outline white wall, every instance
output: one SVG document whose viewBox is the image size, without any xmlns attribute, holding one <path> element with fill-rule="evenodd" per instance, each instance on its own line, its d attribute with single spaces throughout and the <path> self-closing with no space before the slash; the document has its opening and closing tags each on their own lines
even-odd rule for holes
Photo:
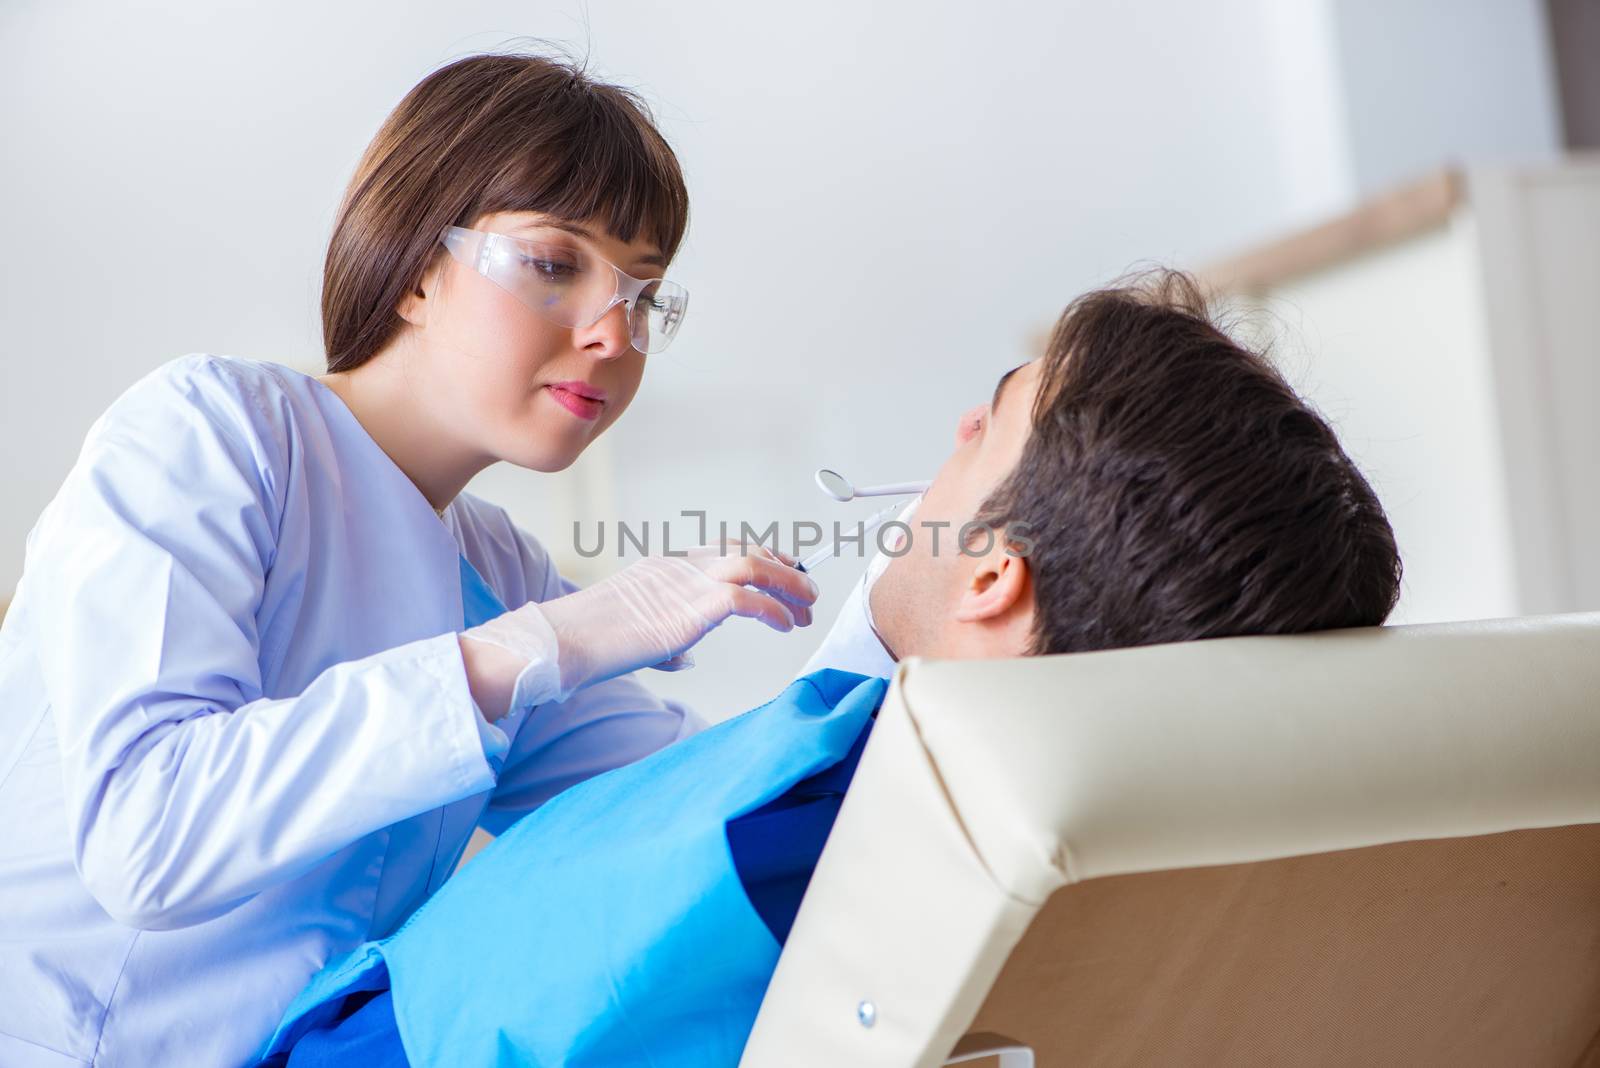
<svg viewBox="0 0 1600 1068">
<path fill-rule="evenodd" d="M 170 357 L 197 350 L 235 353 L 320 370 L 316 299 L 323 243 L 349 169 L 387 111 L 430 68 L 524 34 L 589 44 L 597 71 L 645 90 L 686 167 L 694 208 L 689 239 L 673 271 L 694 290 L 693 314 L 673 352 L 653 363 L 638 401 L 607 442 L 619 517 L 662 521 L 691 506 L 737 523 L 857 514 L 821 500 L 808 476 L 821 463 L 868 481 L 931 475 L 946 451 L 955 415 L 987 391 L 1071 296 L 1143 259 L 1195 263 L 1302 219 L 1309 207 L 1335 206 L 1343 187 L 1306 163 L 1305 145 L 1342 152 L 1327 88 L 1284 96 L 1286 33 L 1328 70 L 1333 20 L 1310 9 L 1287 23 L 1277 0 L 866 5 L 835 0 L 796 7 L 692 2 L 378 4 L 75 4 L 14 0 L 0 8 L 0 179 L 10 251 L 0 269 L 0 590 L 15 583 L 26 532 L 66 471 L 90 422 L 131 380 Z M 719 715 L 766 697 L 804 658 L 817 635 L 780 636 L 747 626 L 725 628 L 701 647 L 696 670 L 656 681 Z M 501 468 L 474 485 L 535 525 L 550 485 L 531 473 Z M 825 615 L 861 567 L 853 559 L 823 572 Z"/>
<path fill-rule="evenodd" d="M 1261 7 L 1266 61 L 1272 66 L 1288 211 L 1297 221 L 1311 221 L 1445 165 L 1544 163 L 1556 158 L 1562 144 L 1557 82 L 1545 0 L 1282 0 Z"/>
<path fill-rule="evenodd" d="M 1554 158 L 1562 144 L 1556 76 L 1548 34 L 1545 0 L 1319 0 L 1329 5 L 1353 179 L 1357 194 L 1369 194 L 1434 169 L 1443 162 L 1496 164 L 1544 162 Z"/>
</svg>

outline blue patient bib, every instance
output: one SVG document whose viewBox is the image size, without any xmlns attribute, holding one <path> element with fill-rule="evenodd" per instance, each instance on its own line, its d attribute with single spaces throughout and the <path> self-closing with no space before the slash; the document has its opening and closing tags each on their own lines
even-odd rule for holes
<svg viewBox="0 0 1600 1068">
<path fill-rule="evenodd" d="M 408 1056 L 414 1065 L 510 1066 L 529 1065 L 589 1068 L 647 1064 L 667 1068 L 737 1064 L 779 953 L 778 941 L 750 903 L 730 851 L 727 823 L 762 806 L 847 755 L 888 689 L 886 680 L 826 669 L 797 680 L 773 701 L 640 760 L 574 786 L 515 824 L 453 877 L 394 934 L 332 961 L 293 1002 L 262 1057 L 287 1050 L 301 1034 L 335 1020 L 347 995 L 392 986 L 394 1014 Z"/>
</svg>

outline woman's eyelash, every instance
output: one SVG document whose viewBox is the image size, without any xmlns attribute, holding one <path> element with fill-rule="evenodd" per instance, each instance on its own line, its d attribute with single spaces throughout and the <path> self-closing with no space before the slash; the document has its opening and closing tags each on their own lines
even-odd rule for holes
<svg viewBox="0 0 1600 1068">
<path fill-rule="evenodd" d="M 520 259 L 524 266 L 547 276 L 556 278 L 565 277 L 577 273 L 578 268 L 572 264 L 559 263 L 549 260 L 525 256 Z"/>
</svg>

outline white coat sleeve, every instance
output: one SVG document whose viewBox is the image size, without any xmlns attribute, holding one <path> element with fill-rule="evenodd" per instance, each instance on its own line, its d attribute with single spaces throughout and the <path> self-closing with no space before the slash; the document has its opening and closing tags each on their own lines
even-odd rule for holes
<svg viewBox="0 0 1600 1068">
<path fill-rule="evenodd" d="M 527 720 L 517 732 L 480 825 L 495 836 L 558 793 L 593 776 L 639 759 L 704 728 L 708 723 L 684 703 L 661 699 L 630 674 L 581 688 L 564 701 L 547 702 L 521 713 Z M 559 574 L 540 545 L 526 535 L 520 537 L 523 568 L 531 579 L 543 573 L 541 602 L 580 588 Z"/>
<path fill-rule="evenodd" d="M 330 667 L 294 697 L 263 698 L 255 614 L 273 561 L 278 509 L 271 484 L 271 436 L 254 431 L 266 414 L 197 370 L 185 377 L 157 373 L 132 386 L 91 429 L 77 462 L 30 537 L 25 572 L 39 626 L 41 667 L 57 725 L 75 865 L 89 890 L 113 918 L 135 927 L 166 929 L 191 925 L 228 911 L 264 888 L 290 879 L 373 830 L 492 787 L 455 633 L 441 634 Z"/>
</svg>

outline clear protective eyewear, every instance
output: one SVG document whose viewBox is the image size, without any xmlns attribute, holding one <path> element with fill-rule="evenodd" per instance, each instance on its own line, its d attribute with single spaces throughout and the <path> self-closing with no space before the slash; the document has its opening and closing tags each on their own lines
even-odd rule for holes
<svg viewBox="0 0 1600 1068">
<path fill-rule="evenodd" d="M 665 279 L 638 279 L 578 243 L 553 244 L 449 225 L 439 238 L 456 261 L 484 276 L 543 317 L 559 325 L 578 329 L 592 326 L 619 303 L 625 306 L 631 344 L 643 354 L 663 351 L 675 337 L 687 310 L 688 292 L 683 286 Z"/>
</svg>

